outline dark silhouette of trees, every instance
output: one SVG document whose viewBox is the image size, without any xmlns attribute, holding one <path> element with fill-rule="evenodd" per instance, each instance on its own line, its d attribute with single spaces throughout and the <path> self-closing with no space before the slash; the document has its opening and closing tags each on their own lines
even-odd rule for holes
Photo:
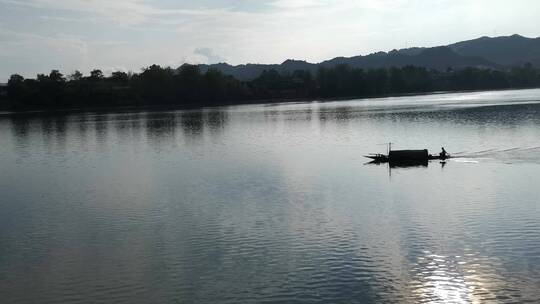
<svg viewBox="0 0 540 304">
<path fill-rule="evenodd" d="M 103 72 L 101 70 L 97 69 L 90 71 L 90 79 L 95 81 L 100 80 L 104 78 Z"/>
<path fill-rule="evenodd" d="M 52 70 L 48 75 L 40 74 L 34 79 L 28 79 L 16 74 L 11 76 L 7 85 L 7 103 L 4 95 L 2 104 L 15 109 L 43 109 L 126 106 L 157 106 L 161 105 L 194 107 L 240 103 L 255 100 L 271 99 L 328 98 L 375 96 L 395 94 L 418 93 L 440 91 L 475 90 L 540 87 L 540 71 L 529 64 L 508 70 L 481 69 L 472 67 L 461 69 L 449 69 L 445 71 L 431 70 L 421 67 L 411 66 L 364 70 L 342 65 L 331 67 L 322 67 L 314 74 L 305 70 L 298 70 L 291 73 L 281 73 L 276 70 L 264 70 L 259 77 L 249 81 L 240 81 L 215 69 L 210 69 L 203 73 L 197 65 L 185 64 L 176 69 L 154 65 L 147 67 L 139 73 L 128 73 L 117 71 L 106 77 L 101 70 L 95 69 L 86 77 L 79 71 L 74 72 L 66 78 L 59 70 Z"/>
<path fill-rule="evenodd" d="M 516 67 L 510 70 L 510 85 L 518 87 L 528 87 L 538 85 L 539 71 L 533 68 L 532 64 L 528 63 L 521 67 Z"/>
<path fill-rule="evenodd" d="M 173 70 L 170 68 L 162 68 L 157 65 L 153 65 L 143 70 L 141 74 L 137 75 L 134 80 L 135 87 L 137 94 L 141 96 L 142 99 L 157 104 L 168 104 L 174 97 L 174 89 Z"/>
<path fill-rule="evenodd" d="M 115 72 L 113 72 L 110 78 L 111 81 L 119 83 L 127 83 L 130 77 L 127 73 L 119 71 Z"/>
<path fill-rule="evenodd" d="M 81 72 L 77 70 L 78 71 L 74 71 L 71 75 L 68 76 L 69 80 L 74 81 L 78 81 L 82 79 L 83 78 L 83 74 Z"/>
<path fill-rule="evenodd" d="M 23 99 L 24 95 L 24 94 L 27 89 L 24 82 L 25 80 L 23 76 L 16 74 L 12 74 L 8 82 L 8 92 L 9 96 L 16 100 L 18 100 Z"/>
<path fill-rule="evenodd" d="M 61 83 L 65 82 L 65 79 L 62 73 L 61 73 L 57 70 L 52 70 L 49 75 L 49 78 L 52 82 L 57 83 Z"/>
</svg>

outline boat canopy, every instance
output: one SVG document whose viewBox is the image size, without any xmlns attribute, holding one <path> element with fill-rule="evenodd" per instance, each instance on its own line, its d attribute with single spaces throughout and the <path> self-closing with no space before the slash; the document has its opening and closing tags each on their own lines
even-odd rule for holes
<svg viewBox="0 0 540 304">
<path fill-rule="evenodd" d="M 422 160 L 428 160 L 429 158 L 428 150 L 426 149 L 422 149 L 424 150 L 394 150 L 390 151 L 388 156 L 391 162 L 392 161 L 401 161 Z"/>
</svg>

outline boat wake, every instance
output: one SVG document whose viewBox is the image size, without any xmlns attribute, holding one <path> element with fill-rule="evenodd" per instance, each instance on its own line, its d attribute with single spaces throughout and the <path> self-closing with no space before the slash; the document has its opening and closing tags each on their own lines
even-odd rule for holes
<svg viewBox="0 0 540 304">
<path fill-rule="evenodd" d="M 534 147 L 518 147 L 502 149 L 490 149 L 471 152 L 465 151 L 452 153 L 455 162 L 468 162 L 472 163 L 487 162 L 500 162 L 512 164 L 513 163 L 533 163 L 540 164 L 540 146 Z"/>
</svg>

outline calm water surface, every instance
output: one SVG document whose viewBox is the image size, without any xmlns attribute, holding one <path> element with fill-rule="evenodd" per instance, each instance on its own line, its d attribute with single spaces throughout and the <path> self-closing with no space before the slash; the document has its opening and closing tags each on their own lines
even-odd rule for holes
<svg viewBox="0 0 540 304">
<path fill-rule="evenodd" d="M 326 303 L 425 302 L 474 303 L 540 302 L 540 90 L 447 94 L 395 98 L 268 105 L 250 105 L 192 111 L 92 113 L 61 115 L 0 115 L 0 297 L 2 303 Z M 386 151 L 385 142 L 393 142 L 395 148 L 427 148 L 437 154 L 441 146 L 459 157 L 443 164 L 435 160 L 425 167 L 390 168 L 386 165 L 366 165 L 365 153 Z"/>
</svg>

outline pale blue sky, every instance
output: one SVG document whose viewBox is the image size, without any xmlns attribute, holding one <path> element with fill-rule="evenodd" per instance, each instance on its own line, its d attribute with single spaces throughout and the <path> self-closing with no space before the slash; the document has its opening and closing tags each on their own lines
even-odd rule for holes
<svg viewBox="0 0 540 304">
<path fill-rule="evenodd" d="M 143 67 L 154 63 L 165 65 L 177 66 L 185 62 L 196 63 L 211 63 L 226 61 L 233 64 L 246 63 L 279 63 L 289 58 L 317 62 L 337 56 L 350 56 L 413 46 L 434 46 L 484 36 L 519 34 L 530 37 L 540 36 L 540 0 L 409 0 L 332 0 L 211 0 L 189 1 L 159 0 L 0 0 L 0 82 L 6 81 L 10 74 L 19 73 L 27 77 L 34 77 L 36 73 L 47 73 L 52 69 L 59 69 L 67 75 L 76 69 L 86 73 L 91 69 L 138 71 Z"/>
</svg>

